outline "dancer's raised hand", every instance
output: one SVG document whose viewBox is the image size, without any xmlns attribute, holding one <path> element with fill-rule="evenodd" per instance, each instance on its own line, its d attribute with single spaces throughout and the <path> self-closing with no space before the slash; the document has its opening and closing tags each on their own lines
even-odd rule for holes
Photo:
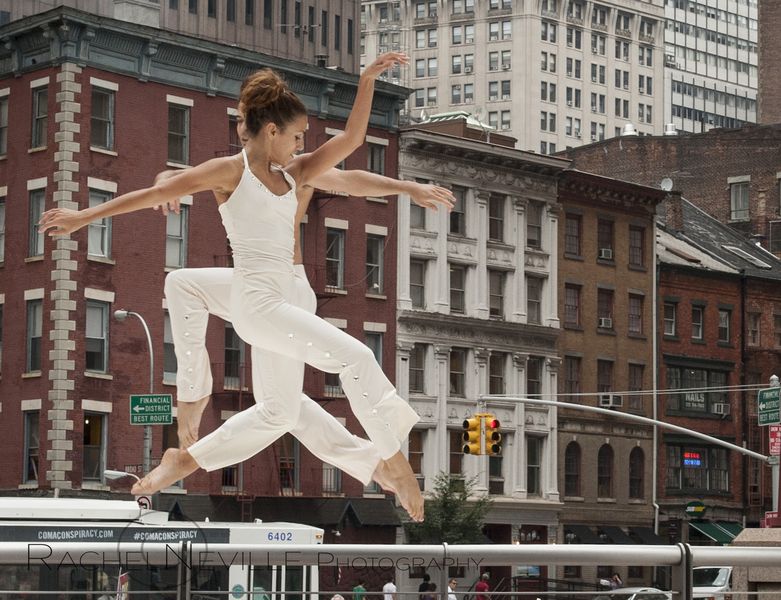
<svg viewBox="0 0 781 600">
<path fill-rule="evenodd" d="M 389 52 L 380 55 L 370 64 L 364 69 L 361 75 L 362 78 L 375 79 L 385 71 L 389 69 L 395 64 L 405 65 L 409 64 L 409 58 L 407 54 L 402 52 Z"/>
<path fill-rule="evenodd" d="M 83 211 L 78 211 L 70 209 L 59 208 L 55 208 L 44 212 L 41 217 L 38 223 L 40 233 L 47 233 L 51 237 L 59 235 L 66 235 L 78 230 L 86 225 L 90 222 L 90 218 L 85 216 Z"/>
</svg>

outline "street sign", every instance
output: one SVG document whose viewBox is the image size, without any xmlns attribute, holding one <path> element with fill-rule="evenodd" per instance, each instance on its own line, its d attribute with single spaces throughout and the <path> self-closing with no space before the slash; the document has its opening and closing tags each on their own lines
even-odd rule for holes
<svg viewBox="0 0 781 600">
<path fill-rule="evenodd" d="M 145 394 L 143 395 L 130 395 L 130 424 L 139 425 L 151 425 L 156 424 L 161 425 L 172 424 L 172 394 Z"/>
<path fill-rule="evenodd" d="M 781 519 L 779 519 L 779 511 L 767 511 L 763 520 L 762 527 L 772 528 L 781 526 Z"/>
<path fill-rule="evenodd" d="M 769 428 L 769 454 L 772 456 L 777 456 L 781 455 L 781 425 L 771 425 Z"/>
<path fill-rule="evenodd" d="M 761 426 L 781 423 L 781 403 L 779 399 L 779 394 L 781 387 L 773 387 L 764 389 L 758 391 L 758 424 Z"/>
</svg>

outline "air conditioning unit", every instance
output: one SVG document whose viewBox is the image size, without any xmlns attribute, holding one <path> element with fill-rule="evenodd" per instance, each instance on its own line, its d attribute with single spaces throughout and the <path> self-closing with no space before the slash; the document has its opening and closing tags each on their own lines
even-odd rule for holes
<svg viewBox="0 0 781 600">
<path fill-rule="evenodd" d="M 581 132 L 579 131 L 575 131 L 575 137 L 579 139 L 581 138 Z"/>
<path fill-rule="evenodd" d="M 489 71 L 494 71 L 498 70 L 498 65 L 490 65 L 489 67 Z"/>
<path fill-rule="evenodd" d="M 509 64 L 503 64 L 502 67 L 503 70 L 509 70 L 511 67 L 511 65 Z"/>
<path fill-rule="evenodd" d="M 506 34 L 502 35 L 502 37 L 503 40 L 507 40 L 512 39 L 512 35 L 510 34 Z"/>
<path fill-rule="evenodd" d="M 429 48 L 433 48 L 437 47 L 437 42 L 429 42 L 428 45 Z"/>
<path fill-rule="evenodd" d="M 716 415 L 726 416 L 730 414 L 731 410 L 731 405 L 728 403 L 713 403 L 711 406 L 711 412 Z"/>
<path fill-rule="evenodd" d="M 566 103 L 568 107 L 572 107 L 573 106 L 573 102 L 571 101 L 567 101 L 567 103 Z"/>
<path fill-rule="evenodd" d="M 508 94 L 504 94 L 503 96 L 502 94 L 502 100 L 510 100 L 511 98 L 512 97 Z"/>
<path fill-rule="evenodd" d="M 506 124 L 502 124 L 501 127 L 502 130 L 510 130 L 510 125 Z"/>
<path fill-rule="evenodd" d="M 429 17 L 431 17 L 436 18 L 437 16 L 437 12 L 438 11 L 434 10 L 429 13 Z"/>
<path fill-rule="evenodd" d="M 474 43 L 474 38 L 472 37 L 466 37 L 465 39 L 465 43 L 470 44 L 470 43 Z"/>
<path fill-rule="evenodd" d="M 428 105 L 429 107 L 433 107 L 437 106 L 437 102 L 435 101 L 428 101 Z"/>
<path fill-rule="evenodd" d="M 593 142 L 597 141 L 597 136 L 595 135 L 591 135 L 591 141 Z"/>
<path fill-rule="evenodd" d="M 611 248 L 601 248 L 599 249 L 599 253 L 598 255 L 600 259 L 607 260 L 613 260 L 613 249 Z M 593 138 L 595 136 L 592 136 L 592 140 Z"/>
<path fill-rule="evenodd" d="M 612 318 L 608 317 L 600 317 L 598 321 L 598 324 L 599 328 L 606 329 L 612 329 L 613 327 Z"/>
<path fill-rule="evenodd" d="M 467 74 L 471 74 L 473 70 L 473 67 L 469 66 L 465 66 L 464 68 L 464 72 Z"/>
<path fill-rule="evenodd" d="M 623 406 L 623 399 L 621 395 L 617 394 L 599 394 L 599 407 L 615 408 L 619 408 Z"/>
<path fill-rule="evenodd" d="M 494 101 L 498 100 L 498 95 L 489 95 L 489 101 Z"/>
</svg>

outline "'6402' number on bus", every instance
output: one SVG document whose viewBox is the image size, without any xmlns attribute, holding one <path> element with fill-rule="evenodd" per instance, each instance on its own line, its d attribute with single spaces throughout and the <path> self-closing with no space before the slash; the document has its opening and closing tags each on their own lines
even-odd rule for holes
<svg viewBox="0 0 781 600">
<path fill-rule="evenodd" d="M 268 541 L 279 542 L 285 542 L 292 541 L 293 537 L 292 532 L 278 531 L 280 532 L 268 532 L 267 537 Z"/>
</svg>

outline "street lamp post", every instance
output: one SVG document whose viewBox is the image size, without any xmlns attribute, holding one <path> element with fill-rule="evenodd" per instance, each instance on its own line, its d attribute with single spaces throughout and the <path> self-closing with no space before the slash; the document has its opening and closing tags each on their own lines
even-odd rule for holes
<svg viewBox="0 0 781 600">
<path fill-rule="evenodd" d="M 139 313 L 122 309 L 114 311 L 114 316 L 119 322 L 123 321 L 130 315 L 137 317 L 141 323 L 145 332 L 147 340 L 149 353 L 149 393 L 154 394 L 154 354 L 152 341 L 149 329 L 144 319 Z M 143 438 L 143 473 L 147 474 L 151 469 L 152 437 L 152 430 L 151 425 L 144 425 Z"/>
</svg>

